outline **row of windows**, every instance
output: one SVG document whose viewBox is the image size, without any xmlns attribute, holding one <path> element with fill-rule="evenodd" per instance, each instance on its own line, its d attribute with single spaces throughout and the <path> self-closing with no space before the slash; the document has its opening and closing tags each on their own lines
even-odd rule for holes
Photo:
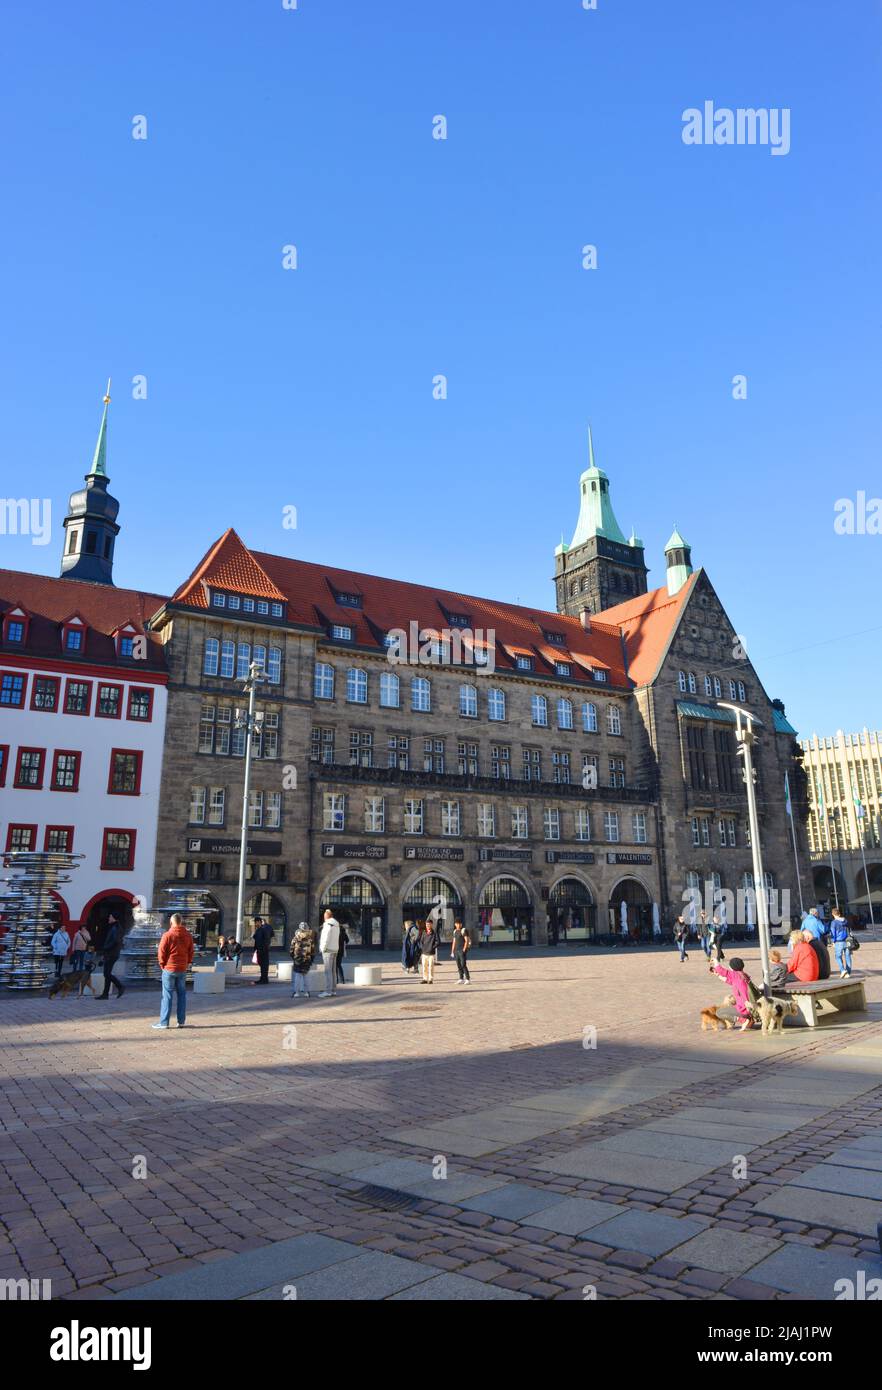
<svg viewBox="0 0 882 1390">
<path fill-rule="evenodd" d="M 215 591 L 212 595 L 212 607 L 216 609 L 225 609 L 229 611 L 241 611 L 247 613 L 255 613 L 262 616 L 270 615 L 280 619 L 283 615 L 283 603 L 264 600 L 232 594 L 227 594 Z"/>
<path fill-rule="evenodd" d="M 143 754 L 141 750 L 111 749 L 107 790 L 108 794 L 140 795 Z M 42 790 L 48 765 L 47 748 L 19 747 L 12 786 L 18 789 Z M 82 755 L 79 750 L 53 750 L 48 785 L 50 791 L 75 792 L 79 789 Z M 0 787 L 5 786 L 10 760 L 10 745 L 0 745 Z"/>
<path fill-rule="evenodd" d="M 204 825 L 219 827 L 225 825 L 228 800 L 226 786 L 193 786 L 191 790 L 189 820 L 191 825 Z M 282 821 L 282 792 L 249 790 L 248 828 L 279 829 Z"/>
<path fill-rule="evenodd" d="M 722 698 L 724 683 L 715 675 L 703 674 L 703 690 L 705 696 L 718 699 Z M 698 678 L 694 672 L 685 672 L 681 669 L 678 673 L 678 687 L 681 692 L 694 694 L 698 693 Z M 729 679 L 725 683 L 728 687 L 728 698 L 733 701 L 747 702 L 747 692 L 745 684 L 741 681 Z"/>
<path fill-rule="evenodd" d="M 743 771 L 738 759 L 733 736 L 729 728 L 713 728 L 713 764 L 716 777 L 715 785 L 711 778 L 707 728 L 701 723 L 687 723 L 685 727 L 686 733 L 686 755 L 687 771 L 691 788 L 698 790 L 710 790 L 714 784 L 720 792 L 731 793 L 741 790 L 743 786 Z M 760 769 L 759 750 L 754 749 L 754 766 L 759 783 Z"/>
<path fill-rule="evenodd" d="M 720 891 L 723 887 L 722 878 L 719 872 L 706 873 L 697 871 L 686 871 L 685 880 L 687 889 L 703 891 L 705 884 L 711 884 L 714 892 Z M 754 890 L 755 884 L 753 873 L 745 870 L 740 876 L 738 887 L 744 890 Z M 771 871 L 766 871 L 763 876 L 765 888 L 775 888 L 775 876 Z"/>
<path fill-rule="evenodd" d="M 550 706 L 553 702 L 558 729 L 575 729 L 575 706 L 572 700 L 562 697 L 551 703 L 545 695 L 534 694 L 531 698 L 531 717 L 534 727 L 549 727 Z M 368 674 L 363 668 L 349 668 L 346 674 L 346 703 L 368 704 Z M 397 674 L 386 672 L 379 676 L 379 706 L 385 708 L 401 709 L 401 679 Z M 327 663 L 316 663 L 314 678 L 314 698 L 318 700 L 334 700 L 336 668 Z M 430 678 L 415 676 L 410 679 L 410 709 L 416 712 L 431 712 L 432 705 Z M 507 717 L 506 692 L 498 688 L 489 688 L 486 692 L 486 717 L 493 722 L 505 721 Z M 460 685 L 459 690 L 459 713 L 462 718 L 479 718 L 479 689 L 472 685 Z M 591 702 L 583 702 L 580 709 L 581 727 L 584 732 L 598 732 L 598 706 Z M 609 704 L 606 713 L 607 732 L 616 735 L 621 735 L 621 711 L 617 705 Z"/>
<path fill-rule="evenodd" d="M 249 643 L 210 638 L 205 641 L 203 655 L 203 675 L 243 680 L 247 679 L 252 662 L 262 669 L 268 684 L 277 684 L 281 683 L 282 649 L 274 646 L 253 645 Z"/>
<path fill-rule="evenodd" d="M 246 735 L 244 727 L 236 727 L 233 706 L 212 702 L 206 702 L 201 706 L 198 743 L 198 752 L 221 756 L 245 757 Z M 252 755 L 258 758 L 275 759 L 279 757 L 280 737 L 280 717 L 279 712 L 257 708 L 257 724 L 252 733 Z"/>
<path fill-rule="evenodd" d="M 348 765 L 365 767 L 384 766 L 402 771 L 417 770 L 475 776 L 482 775 L 480 746 L 476 742 L 456 741 L 456 761 L 448 765 L 445 738 L 413 738 L 409 735 L 389 735 L 376 746 L 371 730 L 351 730 L 349 736 Z M 491 744 L 488 766 L 485 759 L 483 774 L 502 780 L 543 781 L 543 752 L 546 758 L 545 770 L 551 772 L 550 781 L 568 785 L 576 772 L 583 786 L 592 790 L 599 785 L 598 755 L 586 753 L 581 755 L 581 769 L 577 765 L 578 755 L 571 755 L 570 750 L 544 750 L 534 747 L 523 747 L 520 768 L 513 759 L 511 745 Z M 315 726 L 311 731 L 310 760 L 332 766 L 337 760 L 336 730 L 332 727 Z M 608 786 L 624 788 L 626 784 L 625 758 L 608 757 Z"/>
<path fill-rule="evenodd" d="M 106 828 L 101 831 L 101 848 L 100 867 L 104 870 L 130 870 L 134 869 L 136 833 L 134 829 Z M 9 824 L 7 832 L 6 851 L 35 851 L 38 846 L 38 826 L 34 824 Z M 52 826 L 46 825 L 44 835 L 43 850 L 72 852 L 74 847 L 74 826 Z"/>
<path fill-rule="evenodd" d="M 717 819 L 716 834 L 720 848 L 736 847 L 739 843 L 737 829 L 737 820 L 733 817 L 722 817 Z M 693 846 L 710 846 L 712 837 L 711 826 L 711 818 L 702 816 L 691 818 L 691 834 Z M 743 839 L 746 845 L 750 845 L 749 823 L 745 822 L 745 827 Z"/>
<path fill-rule="evenodd" d="M 31 684 L 30 709 L 42 712 L 58 712 L 88 716 L 92 710 L 93 689 L 95 682 L 72 677 L 66 680 L 63 698 L 61 691 L 61 676 L 34 676 Z M 119 719 L 125 709 L 127 719 L 142 722 L 149 722 L 152 718 L 153 692 L 151 688 L 132 686 L 128 687 L 128 703 L 124 699 L 124 686 L 114 683 L 98 682 L 94 711 L 96 717 Z M 0 708 L 25 708 L 28 677 L 26 673 L 6 672 L 0 676 Z"/>
<path fill-rule="evenodd" d="M 193 881 L 224 881 L 224 861 L 183 860 L 177 863 L 176 874 L 177 879 L 189 879 Z M 245 881 L 272 882 L 287 882 L 287 867 L 283 861 L 273 862 L 246 863 Z M 235 866 L 234 878 L 238 876 L 238 862 Z"/>
<path fill-rule="evenodd" d="M 530 839 L 529 807 L 513 805 L 500 814 L 492 803 L 483 803 L 476 806 L 475 828 L 479 838 L 495 838 L 497 834 L 514 839 Z M 347 818 L 347 798 L 345 793 L 325 793 L 323 799 L 323 829 L 329 832 L 345 831 Z M 403 802 L 403 834 L 420 835 L 431 832 L 427 822 L 426 804 L 422 798 L 405 798 Z M 386 829 L 386 797 L 365 797 L 363 811 L 363 828 L 366 833 L 383 833 Z M 457 837 L 464 833 L 461 802 L 443 800 L 440 804 L 440 836 Z M 562 839 L 562 812 L 556 808 L 544 808 L 542 815 L 543 838 L 548 842 Z M 591 812 L 580 807 L 573 814 L 573 838 L 580 841 L 591 841 Z M 617 811 L 603 812 L 603 839 L 611 844 L 621 840 L 620 817 Z M 631 814 L 631 831 L 634 844 L 647 844 L 646 816 L 642 811 Z M 510 830 L 504 827 L 505 816 L 510 817 Z"/>
</svg>

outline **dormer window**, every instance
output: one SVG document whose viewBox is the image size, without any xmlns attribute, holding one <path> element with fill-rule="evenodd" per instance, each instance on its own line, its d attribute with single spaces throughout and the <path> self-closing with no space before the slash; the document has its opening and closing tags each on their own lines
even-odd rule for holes
<svg viewBox="0 0 882 1390">
<path fill-rule="evenodd" d="M 269 605 L 267 600 L 257 600 L 257 613 L 261 615 L 268 615 L 269 611 Z"/>
<path fill-rule="evenodd" d="M 247 597 L 243 599 L 243 610 L 246 612 L 253 613 L 255 609 L 255 599 Z"/>
<path fill-rule="evenodd" d="M 26 610 L 19 606 L 13 606 L 3 615 L 2 626 L 2 634 L 4 642 L 17 645 L 24 645 L 27 639 L 30 618 Z"/>
<path fill-rule="evenodd" d="M 72 651 L 80 651 L 82 648 L 82 631 L 78 629 L 69 629 L 65 634 L 64 644 L 65 650 Z"/>
<path fill-rule="evenodd" d="M 24 623 L 20 620 L 12 620 L 8 622 L 6 632 L 6 641 L 13 643 L 19 643 L 23 642 L 25 628 Z"/>
<path fill-rule="evenodd" d="M 469 616 L 457 613 L 448 613 L 447 618 L 449 623 L 452 627 L 469 628 L 471 625 Z"/>
<path fill-rule="evenodd" d="M 349 626 L 338 624 L 333 624 L 331 630 L 331 636 L 333 640 L 350 641 L 353 639 L 353 629 Z"/>
<path fill-rule="evenodd" d="M 226 595 L 222 593 L 214 592 L 212 596 L 212 605 L 214 608 L 223 609 L 226 605 Z"/>
<path fill-rule="evenodd" d="M 363 600 L 361 595 L 357 593 L 349 591 L 335 591 L 336 602 L 341 605 L 359 609 L 363 608 Z M 279 614 L 276 616 L 281 616 L 281 605 L 273 605 L 279 607 Z"/>
<path fill-rule="evenodd" d="M 555 662 L 555 671 L 557 675 L 567 677 L 571 675 L 571 666 L 568 662 Z"/>
<path fill-rule="evenodd" d="M 119 656 L 129 658 L 133 657 L 134 639 L 134 635 L 121 635 L 119 641 Z"/>
<path fill-rule="evenodd" d="M 607 681 L 607 673 L 605 670 L 593 669 L 592 675 L 594 680 L 602 683 Z"/>
<path fill-rule="evenodd" d="M 533 669 L 533 660 L 530 656 L 524 655 L 518 655 L 516 658 L 516 663 L 517 669 L 529 671 Z"/>
<path fill-rule="evenodd" d="M 550 631 L 545 631 L 544 636 L 549 643 L 560 646 L 564 646 L 565 642 L 564 636 L 562 633 Z"/>
<path fill-rule="evenodd" d="M 271 604 L 271 616 L 279 618 L 283 617 L 283 605 L 279 602 L 275 602 Z"/>
<path fill-rule="evenodd" d="M 241 601 L 239 595 L 229 595 L 227 598 L 227 606 L 229 610 L 239 610 Z"/>
</svg>

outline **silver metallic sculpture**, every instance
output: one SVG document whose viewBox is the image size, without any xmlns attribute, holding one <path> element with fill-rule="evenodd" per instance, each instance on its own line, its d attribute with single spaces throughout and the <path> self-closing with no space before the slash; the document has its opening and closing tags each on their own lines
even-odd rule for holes
<svg viewBox="0 0 882 1390">
<path fill-rule="evenodd" d="M 36 990 L 46 986 L 54 974 L 50 941 L 57 924 L 57 901 L 53 894 L 61 885 L 70 882 L 70 871 L 75 870 L 84 856 L 61 851 L 22 851 L 8 851 L 3 857 L 3 865 L 14 872 L 0 880 L 7 886 L 0 902 L 0 919 L 6 930 L 0 941 L 0 986 L 11 989 Z"/>
<path fill-rule="evenodd" d="M 157 956 L 157 947 L 163 929 L 159 914 L 137 909 L 133 915 L 133 924 L 126 936 L 121 954 L 126 984 L 141 982 L 158 982 L 162 976 Z"/>
</svg>

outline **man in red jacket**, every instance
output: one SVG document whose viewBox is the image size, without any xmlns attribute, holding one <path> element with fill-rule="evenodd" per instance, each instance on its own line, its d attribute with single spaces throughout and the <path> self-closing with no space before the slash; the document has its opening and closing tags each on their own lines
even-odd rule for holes
<svg viewBox="0 0 882 1390">
<path fill-rule="evenodd" d="M 810 944 L 812 934 L 808 932 L 802 932 L 794 943 L 790 957 L 788 973 L 786 979 L 788 983 L 795 982 L 801 982 L 805 983 L 815 981 L 819 978 L 819 966 L 818 959 Z"/>
<path fill-rule="evenodd" d="M 176 995 L 178 1028 L 184 1027 L 186 1019 L 186 977 L 193 960 L 194 950 L 193 938 L 185 927 L 180 913 L 175 913 L 171 916 L 169 927 L 160 940 L 158 947 L 158 960 L 162 970 L 162 986 L 160 1020 L 152 1025 L 153 1030 L 168 1030 L 173 994 Z"/>
</svg>

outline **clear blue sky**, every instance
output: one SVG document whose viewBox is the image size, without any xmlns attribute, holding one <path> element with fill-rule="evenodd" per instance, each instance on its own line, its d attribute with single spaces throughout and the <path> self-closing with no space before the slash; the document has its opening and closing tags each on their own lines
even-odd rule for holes
<svg viewBox="0 0 882 1390">
<path fill-rule="evenodd" d="M 600 0 L 594 13 L 575 0 L 304 0 L 291 12 L 278 0 L 13 2 L 4 19 L 2 259 L 4 326 L 0 380 L 4 492 L 52 497 L 56 529 L 51 546 L 0 537 L 0 564 L 57 573 L 65 502 L 91 461 L 105 378 L 114 375 L 108 459 L 113 491 L 121 501 L 116 583 L 171 592 L 228 524 L 255 547 L 552 607 L 553 547 L 574 528 L 589 419 L 621 525 L 644 538 L 652 585 L 664 582 L 663 545 L 675 521 L 708 571 L 765 682 L 803 734 L 880 725 L 882 536 L 833 534 L 836 499 L 880 495 L 882 15 L 878 2 Z M 710 99 L 719 107 L 790 107 L 792 151 L 783 158 L 762 147 L 685 147 L 681 113 Z M 598 245 L 598 271 L 580 268 L 584 243 Z M 297 244 L 299 269 L 282 270 L 282 246 Z M 432 400 L 434 374 L 449 377 L 448 400 Z M 748 400 L 732 400 L 734 374 L 748 376 Z M 282 506 L 298 507 L 298 530 L 282 530 Z M 449 119 L 446 143 L 430 136 L 435 114 Z M 131 379 L 146 374 L 148 399 L 133 401 Z M 131 139 L 134 116 L 147 116 L 148 140 Z"/>
</svg>

